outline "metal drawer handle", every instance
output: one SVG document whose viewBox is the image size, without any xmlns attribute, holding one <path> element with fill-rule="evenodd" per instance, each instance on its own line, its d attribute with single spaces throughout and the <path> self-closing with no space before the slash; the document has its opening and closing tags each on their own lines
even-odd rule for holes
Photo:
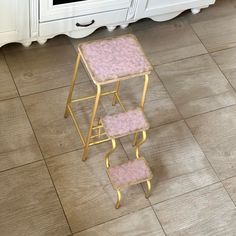
<svg viewBox="0 0 236 236">
<path fill-rule="evenodd" d="M 87 27 L 95 23 L 95 20 L 92 20 L 91 23 L 85 24 L 76 23 L 76 26 L 79 27 Z"/>
</svg>

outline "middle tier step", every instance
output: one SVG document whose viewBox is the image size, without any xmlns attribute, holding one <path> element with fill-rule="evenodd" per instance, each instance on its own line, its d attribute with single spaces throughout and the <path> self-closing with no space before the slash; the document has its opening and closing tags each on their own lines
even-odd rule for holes
<svg viewBox="0 0 236 236">
<path fill-rule="evenodd" d="M 102 124 L 106 133 L 108 137 L 114 139 L 139 132 L 147 130 L 150 127 L 144 114 L 141 108 L 137 108 L 137 109 L 112 115 L 108 115 L 101 119 Z"/>
</svg>

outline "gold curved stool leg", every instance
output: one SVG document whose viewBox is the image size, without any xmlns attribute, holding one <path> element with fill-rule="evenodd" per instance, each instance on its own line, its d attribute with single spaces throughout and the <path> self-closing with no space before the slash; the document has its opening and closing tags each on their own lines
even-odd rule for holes
<svg viewBox="0 0 236 236">
<path fill-rule="evenodd" d="M 84 148 L 84 150 L 82 160 L 85 161 L 87 160 L 88 155 L 88 151 L 90 139 L 92 133 L 92 129 L 94 124 L 94 119 L 95 121 L 96 114 L 98 107 L 100 99 L 101 93 L 101 86 L 99 85 L 97 85 L 97 92 L 95 102 L 93 109 L 93 111 L 89 127 L 88 132 L 85 143 Z"/>
<path fill-rule="evenodd" d="M 137 145 L 138 133 L 135 133 L 134 136 L 133 143 L 132 141 L 132 146 L 135 147 Z"/>
<path fill-rule="evenodd" d="M 151 190 L 151 184 L 150 180 L 147 180 L 146 182 L 147 186 L 147 190 L 145 196 L 147 198 L 151 197 L 150 196 Z"/>
<path fill-rule="evenodd" d="M 112 107 L 113 106 L 115 106 L 117 102 L 117 97 L 115 96 L 119 94 L 120 86 L 120 81 L 118 81 L 116 85 L 115 91 L 117 92 L 113 95 Z"/>
<path fill-rule="evenodd" d="M 149 76 L 147 73 L 144 78 L 144 84 L 143 91 L 140 103 L 140 106 L 143 111 L 144 107 L 144 106 L 146 98 L 147 91 L 148 87 L 149 80 Z M 138 133 L 135 133 L 134 138 L 132 144 L 133 148 L 134 147 L 137 145 Z"/>
<path fill-rule="evenodd" d="M 141 141 L 140 142 L 136 144 L 136 149 L 135 150 L 136 154 L 136 158 L 139 159 L 140 157 L 140 147 L 146 140 L 147 136 L 146 135 L 146 131 L 142 131 L 142 136 L 143 136 Z"/>
<path fill-rule="evenodd" d="M 147 91 L 148 87 L 149 80 L 149 76 L 150 75 L 146 74 L 144 80 L 144 85 L 143 92 L 140 104 L 140 106 L 143 110 L 144 109 L 144 105 L 146 98 Z"/>
<path fill-rule="evenodd" d="M 117 201 L 115 207 L 117 210 L 120 206 L 121 198 L 121 194 L 120 190 L 117 189 Z"/>
<path fill-rule="evenodd" d="M 72 98 L 73 92 L 75 85 L 75 83 L 77 79 L 78 69 L 80 62 L 80 54 L 78 54 L 77 59 L 75 64 L 74 73 L 73 71 L 73 76 L 70 89 L 69 92 L 67 100 L 66 105 L 64 116 L 66 119 L 68 116 L 68 106 L 70 105 Z"/>
<path fill-rule="evenodd" d="M 108 169 L 110 167 L 110 163 L 109 158 L 111 154 L 115 151 L 116 147 L 116 143 L 115 139 L 111 139 L 112 143 L 112 149 L 106 154 L 105 159 L 106 168 Z"/>
</svg>

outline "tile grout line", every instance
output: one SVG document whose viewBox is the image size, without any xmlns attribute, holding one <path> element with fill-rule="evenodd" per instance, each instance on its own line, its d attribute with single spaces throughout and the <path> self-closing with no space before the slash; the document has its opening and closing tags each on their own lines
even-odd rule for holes
<svg viewBox="0 0 236 236">
<path fill-rule="evenodd" d="M 163 232 L 165 236 L 167 236 L 167 233 L 166 233 L 162 224 L 159 218 L 158 217 L 158 216 L 156 212 L 153 207 L 153 205 L 150 200 L 149 198 L 147 199 L 153 212 L 155 215 L 157 220 L 160 225 Z M 146 194 L 146 193 L 144 189 L 143 184 L 140 184 L 142 189 L 143 189 L 144 194 Z"/>
<path fill-rule="evenodd" d="M 197 140 L 192 132 L 192 131 L 185 120 L 184 121 L 191 133 L 194 139 L 202 151 L 209 164 L 219 180 L 218 183 L 221 183 L 224 189 L 229 197 L 233 203 L 236 209 L 236 204 L 233 200 L 229 193 L 225 187 L 223 183 L 224 180 L 221 180 L 217 173 L 215 169 L 212 165 L 204 151 L 203 151 L 201 146 Z M 228 179 L 233 177 L 234 176 L 228 178 Z"/>
<path fill-rule="evenodd" d="M 192 132 L 192 131 L 188 125 L 186 121 L 186 119 L 188 119 L 191 117 L 186 118 L 183 117 L 183 119 L 188 128 L 192 135 L 195 141 L 198 145 L 203 153 L 209 164 L 213 170 L 219 180 L 220 183 L 222 183 L 223 187 L 228 194 L 230 198 L 233 202 L 234 205 L 236 206 L 236 205 L 229 194 L 227 190 L 226 190 L 224 185 L 217 174 L 211 163 L 202 149 L 201 145 L 198 142 Z M 229 84 L 233 91 L 235 92 L 235 90 L 234 88 L 228 80 L 225 75 L 219 67 L 218 65 L 212 57 L 211 55 L 203 43 L 200 39 L 197 34 L 194 30 L 191 24 L 189 24 L 192 30 L 201 43 L 208 53 L 203 55 L 209 55 L 209 56 L 213 61 L 216 66 L 221 72 L 224 77 Z M 159 76 L 157 71 L 155 70 L 156 73 L 162 82 L 164 87 L 169 95 L 172 101 L 176 107 L 177 111 L 182 115 L 179 110 L 177 106 L 175 104 L 172 97 L 166 87 L 165 87 L 163 82 L 160 76 Z M 191 116 L 194 117 L 200 115 L 205 114 L 216 111 L 217 110 L 223 109 L 228 107 L 235 106 L 236 104 L 232 104 L 232 105 L 227 106 L 216 109 L 212 111 L 210 111 L 200 114 L 198 114 L 194 116 Z M 182 60 L 184 60 L 183 58 Z M 215 184 L 214 182 L 213 184 Z"/>
<path fill-rule="evenodd" d="M 5 169 L 0 171 L 0 175 L 1 174 L 8 171 L 12 171 L 12 170 L 27 166 L 33 164 L 43 161 L 43 158 L 35 161 L 34 161 L 21 165 L 15 166 L 11 168 Z"/>
<path fill-rule="evenodd" d="M 236 90 L 225 74 L 218 64 L 217 63 L 213 56 L 212 57 L 212 53 L 209 53 L 210 58 L 211 58 L 216 65 L 217 67 L 220 71 L 226 80 L 229 84 L 233 91 L 236 92 Z"/>
<path fill-rule="evenodd" d="M 227 78 L 225 74 L 221 69 L 220 67 L 212 56 L 212 53 L 214 53 L 225 50 L 230 49 L 230 48 L 223 49 L 218 51 L 211 52 L 208 50 L 203 42 L 195 31 L 192 25 L 193 24 L 189 24 L 191 28 L 194 33 L 205 49 L 208 53 L 209 56 L 212 60 L 216 66 L 222 74 L 227 82 L 228 82 L 230 86 L 233 90 L 235 93 L 236 91 L 236 90 L 232 85 L 231 83 Z M 235 46 L 231 48 L 236 48 L 236 46 Z"/>
<path fill-rule="evenodd" d="M 191 192 L 193 192 L 206 187 L 219 183 L 221 183 L 226 192 L 229 194 L 225 188 L 224 185 L 217 174 L 215 170 L 212 166 L 210 162 L 203 151 L 200 145 L 197 141 L 191 130 L 187 124 L 187 123 L 181 112 L 179 110 L 173 99 L 173 98 L 165 86 L 161 78 L 156 70 L 154 68 L 154 73 L 156 73 L 156 74 L 166 91 L 174 105 L 176 109 L 179 113 L 182 119 L 187 126 L 193 137 L 195 141 L 198 145 L 202 152 L 203 152 L 204 156 L 208 162 L 212 169 L 216 175 L 219 181 L 202 187 L 188 192 L 163 201 L 162 202 L 164 202 L 186 194 L 188 194 Z M 192 30 L 199 40 L 203 46 L 206 50 L 207 53 L 195 56 L 189 57 L 189 58 L 193 58 L 198 57 L 204 55 L 209 55 L 211 59 L 212 58 L 205 46 L 199 38 L 195 31 L 193 29 L 191 24 L 189 24 Z M 157 215 L 154 209 L 153 209 L 153 205 L 151 204 L 153 210 L 164 232 L 165 233 L 163 226 L 159 220 Z M 230 196 L 229 196 L 234 205 L 236 206 L 236 205 Z M 184 59 L 188 59 L 188 58 L 184 58 L 177 61 L 183 61 Z M 221 107 L 223 108 L 215 109 L 217 110 L 227 108 L 225 107 Z M 207 111 L 209 112 L 205 112 L 204 114 L 206 114 L 213 111 Z M 233 91 L 235 91 L 231 84 L 229 85 L 232 87 Z M 154 64 L 153 67 L 157 67 L 160 65 L 155 66 Z M 234 103 L 233 105 L 226 106 L 228 107 L 231 106 L 235 105 Z M 175 63 L 173 62 L 169 62 L 170 65 L 170 63 Z M 197 116 L 202 114 L 197 114 L 199 115 L 194 115 Z M 160 204 L 161 202 L 158 203 L 155 204 Z M 215 60 L 214 63 L 216 64 Z M 223 76 L 225 77 L 224 73 Z M 173 123 L 176 122 L 175 120 Z M 168 63 L 164 63 L 167 64 L 168 64 Z M 227 78 L 226 79 L 228 82 Z M 218 65 L 217 66 L 218 68 Z"/>
<path fill-rule="evenodd" d="M 195 34 L 196 36 L 203 45 L 204 47 L 208 52 L 209 57 L 211 58 L 216 66 L 222 74 L 226 80 L 228 82 L 234 93 L 236 92 L 236 90 L 228 79 L 227 77 L 220 67 L 217 63 L 213 56 L 212 57 L 212 53 L 216 53 L 214 52 L 209 52 L 202 41 L 199 37 L 197 33 L 194 30 L 194 29 L 190 23 L 190 26 Z M 223 180 L 221 180 L 219 176 L 218 176 L 216 171 L 213 167 L 207 156 L 202 149 L 200 145 L 196 139 L 190 128 L 187 123 L 186 120 L 184 120 L 189 129 L 193 136 L 195 140 L 198 144 L 202 151 L 203 151 L 204 155 L 210 164 L 216 175 L 219 179 L 221 183 L 227 194 L 233 203 L 236 208 L 236 204 L 233 200 L 231 196 L 224 185 Z M 227 48 L 225 49 L 219 51 L 221 51 L 230 49 L 231 48 Z M 234 103 L 232 106 L 235 105 Z M 236 47 L 231 47 L 234 48 Z"/>
<path fill-rule="evenodd" d="M 176 198 L 178 198 L 194 192 L 197 191 L 201 190 L 205 188 L 207 188 L 211 186 L 216 184 L 220 184 L 221 183 L 220 179 L 219 181 L 217 181 L 213 183 L 208 184 L 204 186 L 202 186 L 198 188 L 194 189 L 184 193 L 174 196 L 164 200 L 151 204 L 153 206 L 161 204 L 167 202 Z"/>
<path fill-rule="evenodd" d="M 233 104 L 222 107 L 217 108 L 206 112 L 204 112 L 190 116 L 183 119 L 184 120 L 190 119 L 198 116 L 205 115 L 209 113 L 215 112 L 221 110 L 235 106 L 236 106 L 236 102 L 235 104 Z"/>
<path fill-rule="evenodd" d="M 83 230 L 74 232 L 74 234 L 80 233 L 86 231 L 90 229 L 92 229 L 101 225 L 103 225 L 110 222 L 114 221 L 126 216 L 133 214 L 146 209 L 151 207 L 152 206 L 148 206 L 141 208 L 136 211 L 132 211 L 126 214 L 118 216 L 117 218 L 110 219 L 102 223 L 95 224 L 94 226 L 84 229 Z M 119 210 L 118 208 L 117 210 Z"/>
<path fill-rule="evenodd" d="M 52 158 L 56 158 L 61 156 L 67 154 L 81 150 L 82 150 L 82 146 L 81 148 L 75 149 L 68 151 L 64 152 L 54 155 L 47 157 L 45 157 L 45 160 L 50 160 Z M 20 165 L 10 168 L 3 170 L 0 171 L 0 173 L 2 173 L 6 171 L 8 171 L 19 168 L 35 163 L 42 161 L 43 161 L 44 158 L 42 158 L 42 159 L 34 161 Z"/>
<path fill-rule="evenodd" d="M 46 158 L 45 158 L 40 145 L 34 130 L 32 124 L 28 115 L 26 111 L 25 105 L 24 104 L 21 98 L 20 99 L 23 106 L 27 117 L 31 126 L 31 128 L 35 138 L 40 150 L 41 154 L 43 158 L 44 163 L 49 175 L 51 182 L 51 183 L 53 187 L 57 197 L 62 210 L 68 226 L 69 228 L 69 230 L 71 234 L 73 233 L 67 217 L 63 206 L 57 190 L 51 174 L 49 168 L 47 164 Z"/>
<path fill-rule="evenodd" d="M 157 213 L 154 208 L 149 199 L 148 199 L 151 205 L 152 210 L 154 213 L 157 219 L 157 221 L 158 221 L 165 236 L 167 236 L 167 233 L 166 233 L 162 224 L 159 218 L 158 217 Z"/>
<path fill-rule="evenodd" d="M 166 90 L 167 93 L 174 106 L 178 112 L 181 118 L 182 121 L 184 118 L 182 114 L 179 110 L 176 104 L 175 103 L 173 98 L 169 92 L 161 78 L 161 75 L 160 77 L 156 69 L 154 68 L 158 66 L 152 66 L 154 67 L 153 69 L 153 73 L 155 73 L 157 77 L 158 79 L 159 77 L 160 82 L 165 90 Z"/>
<path fill-rule="evenodd" d="M 73 234 L 71 227 L 68 220 L 64 209 L 58 193 L 52 177 L 48 167 L 47 163 L 45 159 L 41 148 L 38 140 L 34 130 L 32 124 L 26 111 L 26 109 L 21 97 L 19 97 L 21 103 L 23 107 L 25 114 L 27 117 L 28 121 L 30 125 L 34 136 L 39 148 L 41 154 L 43 158 L 41 161 L 43 161 L 47 170 L 51 181 L 52 187 L 53 187 L 58 200 L 60 206 L 64 216 L 67 223 L 67 225 L 71 234 Z M 19 93 L 19 92 L 14 79 L 8 63 L 7 62 L 5 56 L 5 54 L 3 54 L 8 68 L 12 78 L 16 87 L 17 92 Z M 30 162 L 29 164 L 31 164 Z"/>
</svg>

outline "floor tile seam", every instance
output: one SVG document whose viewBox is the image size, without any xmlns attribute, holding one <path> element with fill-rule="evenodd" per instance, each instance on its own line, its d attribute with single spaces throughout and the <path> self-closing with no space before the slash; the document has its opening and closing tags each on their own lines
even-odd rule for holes
<svg viewBox="0 0 236 236">
<path fill-rule="evenodd" d="M 235 14 L 236 13 L 235 9 L 236 11 L 235 7 L 234 6 L 231 8 L 234 8 L 233 11 L 235 11 L 235 12 L 230 14 L 221 16 L 217 16 L 217 18 L 208 19 L 196 22 L 189 22 L 189 23 L 191 26 L 195 24 L 199 24 L 203 23 L 210 22 L 218 20 L 222 20 L 222 19 L 226 20 L 224 19 L 235 18 L 236 20 L 236 18 Z M 211 6 L 211 5 L 208 7 L 213 7 L 215 6 Z M 204 11 L 204 8 L 200 9 Z"/>
<path fill-rule="evenodd" d="M 160 80 L 162 84 L 170 98 L 175 107 L 179 114 L 180 114 L 181 118 L 180 120 L 184 120 L 201 115 L 202 115 L 212 112 L 229 107 L 234 106 L 236 105 L 236 104 L 233 104 L 222 107 L 212 110 L 205 112 L 200 113 L 192 116 L 186 117 L 184 117 L 178 108 L 177 104 L 174 101 L 174 99 L 169 92 L 164 83 L 162 80 L 161 76 L 159 76 L 158 72 L 155 68 L 154 70 L 154 74 L 155 72 L 156 74 Z M 236 92 L 236 88 L 235 90 L 229 82 L 229 84 L 233 92 Z M 203 55 L 209 55 L 211 59 L 212 58 L 210 54 L 208 53 Z M 228 80 L 225 76 L 224 73 L 223 75 L 227 82 L 228 82 Z M 218 69 L 218 65 L 215 62 L 214 60 L 214 64 L 216 64 Z M 197 56 L 193 56 L 195 57 L 199 57 L 199 55 Z M 184 59 L 179 60 L 182 61 L 186 59 Z M 204 44 L 203 46 L 205 47 Z M 166 63 L 169 64 L 171 63 Z M 159 66 L 154 66 L 157 67 Z M 209 97 L 211 97 L 210 95 Z"/>
<path fill-rule="evenodd" d="M 153 206 L 159 205 L 160 204 L 165 203 L 169 201 L 171 201 L 177 198 L 180 198 L 181 197 L 192 193 L 195 192 L 202 190 L 205 188 L 208 188 L 214 185 L 221 184 L 223 185 L 220 180 L 219 181 L 205 185 L 195 189 L 191 190 L 175 196 L 168 198 L 164 200 L 152 203 L 150 204 Z M 223 189 L 223 186 L 222 187 Z"/>
<path fill-rule="evenodd" d="M 46 162 L 40 145 L 35 132 L 28 114 L 27 113 L 26 108 L 23 102 L 21 97 L 19 97 L 21 103 L 31 128 L 35 139 L 37 144 L 42 157 L 42 161 L 43 161 L 48 172 L 51 182 L 51 183 L 53 187 L 59 203 L 68 226 L 70 233 L 72 233 L 72 230 L 66 215 L 62 204 L 60 199 L 56 188 L 50 172 Z M 6 63 L 10 72 L 10 73 L 12 77 L 12 73 L 6 60 Z M 18 93 L 19 94 L 18 88 L 16 87 Z M 13 79 L 14 83 L 16 82 Z M 4 57 L 5 59 L 5 54 Z M 14 85 L 16 86 L 16 84 Z"/>
<path fill-rule="evenodd" d="M 85 229 L 73 232 L 73 234 L 81 233 L 90 229 L 92 229 L 105 224 L 119 219 L 123 217 L 128 216 L 132 214 L 134 214 L 138 212 L 146 209 L 151 208 L 151 205 L 147 206 L 146 206 L 135 211 L 136 210 L 126 213 L 128 214 L 121 215 L 117 217 L 113 218 L 101 223 L 96 224 L 91 227 L 85 228 Z M 119 209 L 115 209 L 118 211 L 119 211 Z"/>
<path fill-rule="evenodd" d="M 233 202 L 235 209 L 236 211 L 236 203 L 231 196 L 229 192 L 225 186 L 222 180 L 221 182 L 222 184 L 224 189 L 226 192 L 231 201 Z"/>
<path fill-rule="evenodd" d="M 203 46 L 208 53 L 209 56 L 216 66 L 221 73 L 224 77 L 225 79 L 228 83 L 234 92 L 236 92 L 236 90 L 232 85 L 230 81 L 228 79 L 225 74 L 217 63 L 213 56 L 210 54 L 213 52 L 211 52 L 207 49 L 205 45 L 198 35 L 196 31 L 194 29 L 192 25 L 190 23 L 190 27 L 191 27 L 193 32 L 194 32 L 196 36 Z M 236 49 L 236 46 L 235 47 Z"/>
<path fill-rule="evenodd" d="M 233 90 L 235 93 L 236 91 L 236 90 L 230 81 L 227 77 L 226 75 L 217 63 L 215 59 L 211 54 L 211 52 L 209 55 L 216 65 L 217 67 L 220 71 L 226 80 L 229 84 Z"/>
<path fill-rule="evenodd" d="M 227 90 L 221 92 L 215 93 L 211 95 L 208 95 L 197 98 L 197 100 L 192 100 L 190 99 L 186 102 L 182 102 L 177 104 L 177 106 L 183 106 L 189 103 L 190 102 L 191 104 L 191 102 L 204 100 L 209 98 L 213 98 L 224 94 L 232 92 L 235 96 L 236 94 L 236 93 L 234 89 L 233 89 L 231 85 L 230 84 L 230 88 Z M 230 104 L 233 105 L 235 105 L 236 103 L 236 101 L 234 104 Z M 224 81 L 227 83 L 228 83 L 228 81 Z M 185 118 L 189 118 L 187 117 L 189 116 L 185 117 Z M 230 105 L 226 105 L 229 106 L 230 106 Z M 219 109 L 221 108 L 216 108 Z M 203 113 L 205 113 L 204 111 Z"/>
<path fill-rule="evenodd" d="M 229 177 L 222 179 L 221 182 L 227 181 L 228 180 L 232 178 L 235 178 L 236 177 L 236 173 L 235 175 L 233 175 Z"/>
<path fill-rule="evenodd" d="M 53 180 L 50 172 L 46 161 L 41 148 L 38 140 L 34 130 L 31 122 L 27 113 L 26 114 L 26 109 L 23 102 L 21 98 L 20 99 L 21 103 L 23 107 L 25 113 L 27 117 L 28 121 L 30 125 L 35 139 L 41 154 L 42 158 L 43 159 L 37 160 L 44 162 L 46 168 L 49 175 L 49 176 L 52 186 L 53 187 L 59 203 L 64 216 L 70 232 L 72 233 L 72 230 L 68 220 L 64 209 L 58 193 Z M 18 166 L 20 167 L 16 167 L 14 168 L 19 168 L 23 166 Z M 32 162 L 30 163 L 28 163 L 28 165 L 32 164 Z"/>
<path fill-rule="evenodd" d="M 229 46 L 229 47 L 221 49 L 210 51 L 207 52 L 210 54 L 218 53 L 219 51 L 219 53 L 222 52 L 229 50 L 234 49 L 236 48 L 236 46 Z"/>
<path fill-rule="evenodd" d="M 177 175 L 168 179 L 169 180 L 173 180 L 180 177 L 183 177 L 194 174 L 196 172 L 207 170 L 210 168 L 211 170 L 211 166 L 210 165 L 205 167 L 194 169 L 196 170 L 186 173 Z M 221 181 L 220 180 L 219 177 L 217 182 Z M 204 157 L 206 156 L 204 155 L 203 155 Z M 165 181 L 160 181 L 163 182 Z"/>
<path fill-rule="evenodd" d="M 236 48 L 236 46 L 234 46 L 218 50 L 212 51 L 208 51 L 204 44 L 202 42 L 199 38 L 198 36 L 195 31 L 193 31 L 195 35 L 197 35 L 198 39 L 200 40 L 199 44 L 201 44 L 204 48 L 207 51 L 203 53 L 197 55 L 189 56 L 182 58 L 174 60 L 172 60 L 167 62 L 155 64 L 153 62 L 152 65 L 154 67 L 158 67 L 166 65 L 177 62 L 181 62 L 181 61 L 193 58 L 200 57 L 206 55 L 212 56 L 210 55 L 218 52 L 225 51 L 227 50 Z M 158 52 L 153 52 L 151 53 L 146 53 L 147 55 L 147 57 L 152 54 L 154 54 Z"/>
<path fill-rule="evenodd" d="M 16 96 L 18 97 L 7 98 L 9 99 L 0 100 L 0 103 L 8 102 L 9 101 L 17 99 L 20 100 L 20 96 Z"/>
<path fill-rule="evenodd" d="M 30 52 L 30 51 L 34 50 L 38 51 L 38 50 L 54 48 L 66 46 L 71 46 L 71 42 L 70 44 L 69 39 L 69 37 L 67 42 L 66 42 L 53 45 L 54 44 L 48 45 L 46 44 L 49 44 L 48 41 L 56 39 L 55 38 L 54 36 L 53 38 L 46 39 L 48 40 L 43 44 L 41 46 L 37 41 L 37 40 L 32 41 L 32 44 L 30 46 L 26 47 L 22 45 L 18 45 L 23 48 L 9 49 L 3 49 L 2 52 L 4 54 L 7 56 L 7 54 L 14 54 L 15 50 L 17 52 L 21 52 L 26 51 L 26 50 Z M 37 43 L 39 45 L 34 46 L 33 47 L 33 43 Z M 60 37 L 58 34 L 56 37 Z M 14 47 L 14 45 L 10 46 L 13 47 Z"/>
<path fill-rule="evenodd" d="M 68 227 L 71 234 L 73 233 L 73 232 L 68 219 L 64 208 L 62 203 L 58 192 L 54 182 L 48 166 L 46 161 L 44 158 L 44 162 L 48 172 L 51 182 L 51 183 L 53 187 L 59 203 L 64 216 Z"/>
<path fill-rule="evenodd" d="M 6 53 L 3 51 L 2 53 L 6 64 L 10 73 L 18 94 L 18 97 L 23 97 L 39 94 L 46 92 L 48 92 L 54 90 L 70 87 L 72 85 L 70 84 L 66 85 L 57 87 L 55 88 L 48 89 L 41 91 L 31 93 L 22 95 L 20 94 L 19 89 L 16 83 L 12 72 L 8 62 L 6 58 Z M 80 85 L 78 84 L 89 82 L 87 81 L 77 81 L 76 85 Z M 70 45 L 72 44 L 68 42 L 68 46 L 70 46 L 74 49 L 73 45 Z M 64 45 L 58 45 L 56 46 L 49 46 L 52 47 L 59 47 Z M 31 49 L 29 50 L 36 50 L 33 48 Z M 71 78 L 68 80 L 71 81 Z M 40 48 L 39 48 L 37 49 L 42 49 Z M 7 98 L 6 100 L 8 100 Z M 75 62 L 74 63 L 75 65 Z M 90 82 L 90 79 L 89 80 Z"/>
<path fill-rule="evenodd" d="M 207 161 L 208 161 L 209 166 L 211 167 L 217 177 L 219 181 L 221 181 L 219 176 L 218 176 L 217 172 L 210 161 L 206 154 L 202 148 L 200 144 L 192 131 L 188 124 L 186 120 L 184 120 L 185 123 L 191 133 L 193 138 L 199 147 Z"/>
<path fill-rule="evenodd" d="M 154 213 L 157 220 L 160 225 L 163 232 L 165 236 L 167 235 L 161 222 L 160 219 L 159 219 L 157 214 L 153 207 L 152 203 L 151 202 L 149 197 L 148 199 L 147 199 L 153 212 Z M 143 189 L 144 194 L 146 194 L 143 184 L 141 184 L 141 188 Z M 152 192 L 151 193 L 152 195 Z"/>
<path fill-rule="evenodd" d="M 162 80 L 161 75 L 160 77 L 156 69 L 154 69 L 153 74 L 154 72 L 159 79 L 163 87 L 166 91 L 166 93 L 167 93 L 175 108 L 179 114 L 181 119 L 179 120 L 184 120 L 184 118 L 182 114 L 178 108 L 175 102 L 174 103 L 174 99 L 171 95 L 167 88 Z"/>
<path fill-rule="evenodd" d="M 152 63 L 153 68 L 154 67 L 158 67 L 166 65 L 173 63 L 180 62 L 184 60 L 190 59 L 203 56 L 206 55 L 210 54 L 209 53 L 208 51 L 201 53 L 197 55 L 187 56 L 183 58 L 177 59 L 162 63 L 157 63 L 159 64 Z M 147 53 L 147 57 L 148 57 L 152 54 L 158 53 L 158 50 L 157 52 Z M 203 43 L 199 43 L 200 45 Z"/>
<path fill-rule="evenodd" d="M 15 96 L 13 97 L 5 98 L 0 100 L 0 103 L 3 102 L 7 101 L 21 97 L 19 96 Z"/>
<path fill-rule="evenodd" d="M 15 170 L 16 169 L 22 168 L 28 166 L 32 164 L 32 165 L 38 163 L 39 162 L 43 162 L 43 156 L 42 159 L 36 160 L 31 162 L 16 166 L 2 170 L 0 170 L 0 174 L 2 174 L 6 172 Z"/>
<path fill-rule="evenodd" d="M 30 96 L 37 95 L 47 92 L 53 91 L 55 90 L 59 90 L 65 88 L 70 88 L 71 85 L 69 84 L 67 85 L 61 86 L 49 89 L 48 89 L 41 91 L 31 93 L 27 94 L 21 95 L 18 97 L 22 97 L 22 98 Z M 81 81 L 77 83 L 74 85 L 78 85 L 83 84 L 89 82 L 87 81 Z"/>
<path fill-rule="evenodd" d="M 72 229 L 69 223 L 69 221 L 66 214 L 60 198 L 56 187 L 51 174 L 47 163 L 45 158 L 41 147 L 39 141 L 37 137 L 34 129 L 30 119 L 26 111 L 25 105 L 24 104 L 21 98 L 20 98 L 25 112 L 31 127 L 33 133 L 39 148 L 41 154 L 43 158 L 44 163 L 48 173 L 49 177 L 51 181 L 52 186 L 54 189 L 58 201 L 64 216 L 68 227 L 71 234 L 72 234 Z"/>
<path fill-rule="evenodd" d="M 186 120 L 196 117 L 208 114 L 208 113 L 212 113 L 217 111 L 225 109 L 236 106 L 236 102 L 235 104 L 233 104 L 222 107 L 212 110 L 206 111 L 208 112 L 203 112 L 198 114 L 187 117 L 186 117 L 182 120 Z"/>
<path fill-rule="evenodd" d="M 158 216 L 157 213 L 154 208 L 152 204 L 151 203 L 150 201 L 151 207 L 151 208 L 156 217 L 157 221 L 158 221 L 165 236 L 167 236 L 167 231 L 166 233 L 164 227 L 161 222 L 161 221 Z"/>
<path fill-rule="evenodd" d="M 12 72 L 6 59 L 6 57 L 3 51 L 2 50 L 2 54 L 7 67 L 10 74 L 11 78 L 13 82 L 18 96 L 16 97 L 20 97 L 20 94 L 17 86 L 13 76 Z"/>
</svg>

